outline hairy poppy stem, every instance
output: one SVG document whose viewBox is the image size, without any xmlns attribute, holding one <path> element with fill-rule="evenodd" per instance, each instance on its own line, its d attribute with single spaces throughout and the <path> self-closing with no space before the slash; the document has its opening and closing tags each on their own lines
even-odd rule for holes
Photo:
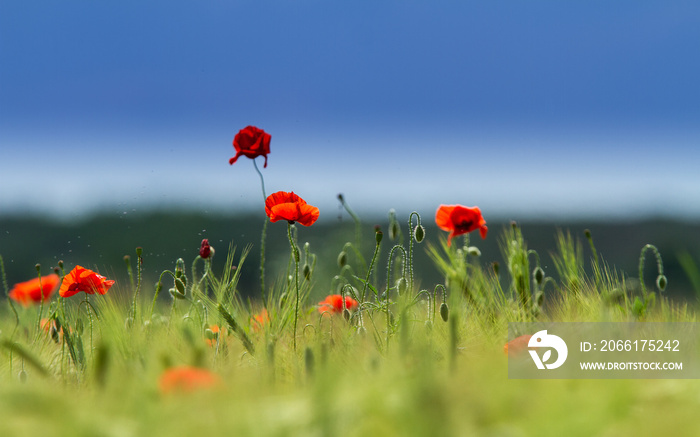
<svg viewBox="0 0 700 437">
<path fill-rule="evenodd" d="M 137 261 L 137 281 L 136 288 L 134 294 L 132 306 L 132 316 L 135 322 L 136 320 L 137 303 L 139 292 L 141 287 L 142 279 L 142 265 L 143 261 L 142 256 L 143 249 L 140 247 L 136 247 Z"/>
<path fill-rule="evenodd" d="M 265 284 L 265 256 L 266 236 L 266 232 L 269 219 L 268 217 L 265 217 L 265 222 L 264 220 L 261 239 L 260 272 L 261 296 L 263 307 L 267 308 L 266 307 Z M 266 193 L 264 180 L 263 176 L 258 167 L 254 158 L 253 160 L 254 167 L 260 178 L 263 198 L 263 204 L 265 204 L 267 198 Z"/>
<path fill-rule="evenodd" d="M 421 219 L 419 214 L 414 210 L 409 216 L 408 224 L 409 228 L 409 240 L 408 263 L 408 272 L 409 276 L 408 285 L 408 290 L 412 292 L 414 284 L 413 267 L 413 245 L 415 237 L 415 229 L 412 224 L 412 221 L 414 214 L 417 218 L 417 227 L 421 227 Z"/>
<path fill-rule="evenodd" d="M 299 288 L 299 282 L 298 278 L 299 274 L 299 251 L 292 237 L 292 224 L 288 222 L 288 237 L 290 245 L 295 266 L 294 281 L 295 291 L 296 295 L 295 310 L 293 337 L 293 345 L 295 352 L 297 343 L 296 338 L 300 299 Z"/>
</svg>

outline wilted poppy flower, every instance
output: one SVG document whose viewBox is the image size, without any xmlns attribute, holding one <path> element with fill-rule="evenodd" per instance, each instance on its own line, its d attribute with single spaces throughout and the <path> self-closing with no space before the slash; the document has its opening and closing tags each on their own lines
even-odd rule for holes
<svg viewBox="0 0 700 437">
<path fill-rule="evenodd" d="M 192 392 L 197 390 L 213 388 L 220 383 L 219 377 L 215 374 L 205 369 L 187 366 L 180 366 L 165 370 L 160 378 L 159 385 L 161 393 L 166 394 L 177 392 Z"/>
<path fill-rule="evenodd" d="M 488 228 L 479 208 L 475 207 L 470 208 L 460 205 L 442 205 L 437 209 L 436 216 L 436 223 L 440 229 L 450 232 L 448 239 L 448 247 L 451 243 L 451 239 L 454 237 L 474 231 L 474 230 L 479 229 L 482 239 L 486 238 Z"/>
<path fill-rule="evenodd" d="M 199 254 L 202 259 L 207 259 L 210 257 L 212 249 L 210 245 L 209 244 L 208 239 L 203 239 L 201 243 Z"/>
<path fill-rule="evenodd" d="M 530 335 L 522 335 L 512 340 L 504 345 L 504 353 L 507 355 L 516 356 L 522 353 L 527 350 L 529 341 L 532 336 Z"/>
<path fill-rule="evenodd" d="M 43 300 L 47 300 L 55 290 L 60 281 L 59 275 L 55 274 L 49 275 L 40 277 L 42 278 L 37 277 L 28 281 L 16 284 L 9 293 L 9 297 L 18 302 L 24 306 L 28 306 L 32 303 L 39 303 Z"/>
<path fill-rule="evenodd" d="M 232 166 L 241 155 L 253 159 L 259 156 L 265 156 L 264 168 L 267 166 L 267 154 L 270 153 L 270 145 L 271 135 L 260 129 L 254 126 L 249 126 L 239 131 L 234 138 L 233 145 L 237 153 L 234 157 L 230 158 L 229 162 Z"/>
<path fill-rule="evenodd" d="M 258 332 L 269 322 L 269 317 L 267 309 L 263 308 L 259 313 L 252 316 L 251 319 L 251 323 L 253 331 Z"/>
<path fill-rule="evenodd" d="M 318 208 L 307 204 L 304 200 L 294 193 L 290 192 L 278 191 L 267 197 L 265 204 L 265 211 L 271 222 L 275 222 L 281 220 L 285 220 L 291 223 L 298 222 L 304 226 L 310 226 L 319 218 L 319 212 Z"/>
<path fill-rule="evenodd" d="M 343 310 L 343 296 L 337 294 L 327 296 L 325 300 L 319 303 L 319 312 L 323 314 L 327 312 L 334 313 L 341 313 Z M 350 310 L 354 309 L 358 306 L 358 302 L 349 296 L 345 296 L 345 307 Z"/>
<path fill-rule="evenodd" d="M 97 293 L 102 295 L 106 294 L 109 289 L 115 282 L 114 280 L 109 280 L 91 270 L 82 267 L 78 265 L 70 273 L 65 276 L 60 288 L 59 293 L 61 297 L 70 297 L 80 292 L 84 292 L 88 294 L 93 294 Z"/>
</svg>

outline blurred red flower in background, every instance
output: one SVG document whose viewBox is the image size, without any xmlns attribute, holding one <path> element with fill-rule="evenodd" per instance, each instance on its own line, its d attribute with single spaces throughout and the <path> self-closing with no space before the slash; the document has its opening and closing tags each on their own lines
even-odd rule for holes
<svg viewBox="0 0 700 437">
<path fill-rule="evenodd" d="M 318 309 L 320 313 L 330 312 L 331 313 L 341 313 L 343 310 L 343 297 L 338 294 L 334 294 L 326 297 L 324 301 L 319 302 L 319 307 Z M 345 296 L 345 307 L 350 310 L 354 309 L 358 306 L 358 302 L 349 296 Z"/>
<path fill-rule="evenodd" d="M 441 229 L 450 232 L 448 239 L 448 247 L 452 238 L 479 229 L 482 239 L 486 238 L 488 228 L 479 208 L 475 207 L 470 208 L 460 205 L 441 205 L 436 212 L 436 224 Z"/>
<path fill-rule="evenodd" d="M 205 389 L 212 388 L 220 383 L 219 377 L 215 374 L 205 369 L 188 366 L 180 366 L 178 367 L 170 368 L 164 371 L 160 378 L 159 385 L 161 393 L 166 394 L 177 392 L 192 392 L 201 389 Z"/>
<path fill-rule="evenodd" d="M 10 298 L 18 302 L 24 306 L 28 306 L 32 303 L 39 303 L 43 300 L 47 300 L 55 290 L 61 280 L 57 274 L 46 275 L 48 276 L 37 277 L 28 281 L 16 284 L 8 294 Z"/>
</svg>

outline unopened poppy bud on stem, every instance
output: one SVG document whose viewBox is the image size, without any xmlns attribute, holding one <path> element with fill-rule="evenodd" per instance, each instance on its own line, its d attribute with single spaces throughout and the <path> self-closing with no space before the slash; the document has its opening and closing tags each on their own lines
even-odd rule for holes
<svg viewBox="0 0 700 437">
<path fill-rule="evenodd" d="M 375 227 L 375 239 L 377 244 L 380 244 L 383 238 L 383 234 L 381 230 L 377 227 Z"/>
<path fill-rule="evenodd" d="M 538 266 L 534 269 L 533 274 L 535 281 L 538 285 L 541 285 L 544 279 L 545 274 L 542 268 Z"/>
<path fill-rule="evenodd" d="M 337 261 L 338 265 L 341 269 L 343 267 L 347 264 L 347 254 L 345 251 L 341 251 L 338 256 Z"/>
<path fill-rule="evenodd" d="M 422 242 L 425 236 L 425 230 L 423 226 L 419 225 L 415 227 L 414 234 L 415 241 L 418 243 Z"/>
<path fill-rule="evenodd" d="M 441 303 L 439 310 L 440 314 L 440 315 L 444 322 L 447 322 L 449 317 L 449 308 L 446 302 Z"/>
<path fill-rule="evenodd" d="M 37 272 L 40 273 L 41 271 L 41 266 L 38 262 L 35 266 Z"/>
<path fill-rule="evenodd" d="M 665 289 L 667 285 L 667 279 L 665 275 L 659 275 L 656 282 L 658 290 L 663 292 Z"/>
</svg>

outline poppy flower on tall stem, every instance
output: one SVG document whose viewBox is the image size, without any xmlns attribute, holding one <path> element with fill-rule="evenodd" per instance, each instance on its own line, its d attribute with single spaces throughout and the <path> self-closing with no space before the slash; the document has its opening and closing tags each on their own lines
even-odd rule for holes
<svg viewBox="0 0 700 437">
<path fill-rule="evenodd" d="M 309 205 L 300 197 L 292 192 L 278 191 L 267 197 L 265 204 L 265 211 L 271 222 L 276 222 L 280 220 L 286 220 L 288 224 L 287 232 L 295 267 L 294 274 L 294 284 L 296 296 L 293 338 L 293 346 L 296 351 L 296 336 L 298 320 L 300 298 L 299 289 L 299 265 L 300 257 L 299 250 L 293 238 L 291 229 L 294 223 L 298 222 L 304 226 L 310 226 L 319 218 L 319 211 L 316 207 Z"/>
<path fill-rule="evenodd" d="M 260 129 L 254 126 L 249 125 L 236 134 L 233 141 L 233 146 L 236 151 L 236 155 L 228 160 L 231 165 L 235 163 L 240 156 L 245 156 L 252 159 L 262 156 L 265 158 L 264 169 L 267 165 L 267 156 L 270 152 L 270 145 L 271 135 Z"/>
<path fill-rule="evenodd" d="M 441 205 L 436 212 L 436 224 L 441 229 L 450 232 L 448 236 L 448 247 L 451 243 L 452 238 L 471 232 L 478 229 L 482 238 L 485 239 L 487 234 L 488 228 L 479 208 L 477 207 L 467 207 L 460 205 Z"/>
<path fill-rule="evenodd" d="M 267 198 L 263 176 L 259 169 L 255 160 L 259 156 L 265 157 L 264 168 L 267 166 L 267 154 L 270 153 L 270 145 L 271 135 L 263 130 L 253 126 L 249 126 L 239 131 L 234 138 L 233 145 L 237 154 L 228 161 L 231 165 L 236 162 L 241 155 L 249 157 L 253 160 L 254 167 L 260 178 L 262 190 L 263 200 Z M 263 227 L 261 239 L 260 258 L 260 276 L 261 296 L 264 305 L 265 302 L 265 255 L 266 233 L 268 222 L 267 218 L 263 223 Z"/>
<path fill-rule="evenodd" d="M 48 300 L 55 291 L 60 281 L 59 275 L 55 274 L 48 275 L 34 278 L 28 281 L 16 284 L 8 294 L 10 298 L 24 306 L 28 306 L 33 303 L 40 303 L 43 301 Z"/>
<path fill-rule="evenodd" d="M 60 297 L 69 297 L 81 292 L 88 294 L 93 294 L 97 293 L 101 295 L 105 294 L 115 282 L 114 280 L 109 280 L 105 277 L 100 275 L 89 269 L 77 265 L 65 276 L 60 288 L 59 293 Z"/>
<path fill-rule="evenodd" d="M 265 211 L 271 222 L 276 222 L 280 220 L 285 220 L 292 224 L 297 222 L 304 226 L 310 226 L 319 218 L 319 212 L 318 208 L 307 204 L 305 200 L 300 197 L 293 192 L 278 191 L 267 197 L 265 204 Z"/>
</svg>

